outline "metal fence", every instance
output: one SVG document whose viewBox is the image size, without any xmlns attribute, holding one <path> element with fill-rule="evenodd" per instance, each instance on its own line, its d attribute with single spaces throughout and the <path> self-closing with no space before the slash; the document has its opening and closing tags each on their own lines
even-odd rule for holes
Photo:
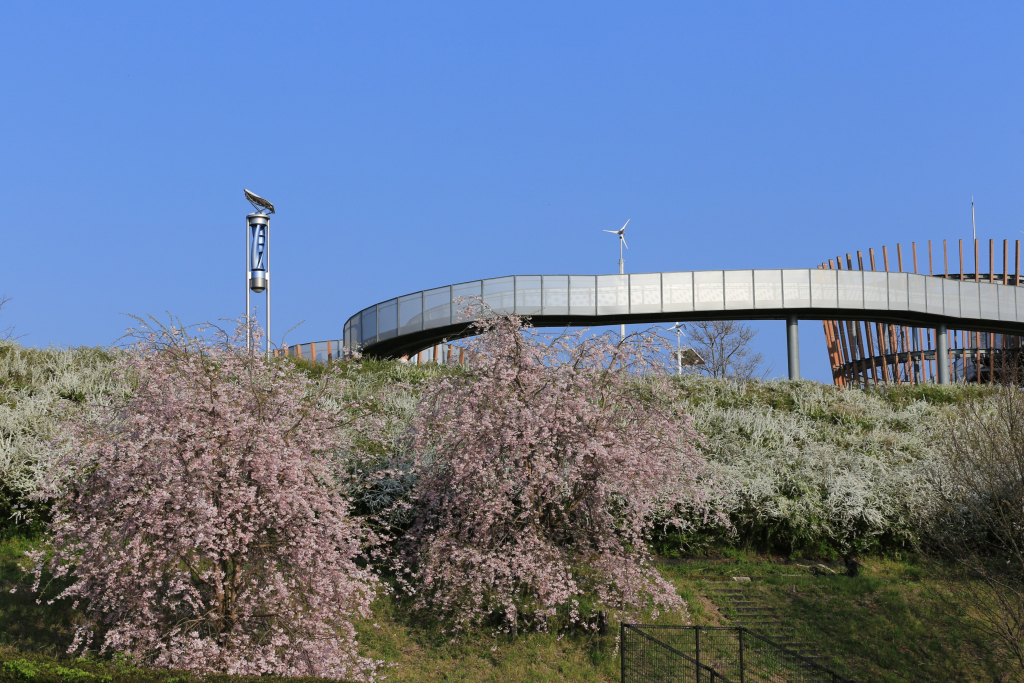
<svg viewBox="0 0 1024 683">
<path fill-rule="evenodd" d="M 849 683 L 853 682 L 797 653 L 743 627 L 707 627 L 622 624 L 620 637 L 622 683 L 749 683 L 756 681 L 787 683 Z"/>
</svg>

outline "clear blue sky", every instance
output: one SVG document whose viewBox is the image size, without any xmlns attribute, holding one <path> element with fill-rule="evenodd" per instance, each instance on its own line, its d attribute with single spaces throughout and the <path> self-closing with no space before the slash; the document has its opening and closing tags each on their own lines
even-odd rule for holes
<svg viewBox="0 0 1024 683">
<path fill-rule="evenodd" d="M 29 346 L 111 344 L 129 323 L 120 313 L 172 313 L 190 322 L 241 315 L 244 304 L 244 186 L 273 200 L 274 334 L 306 319 L 290 342 L 340 337 L 344 319 L 362 307 L 410 290 L 513 273 L 615 272 L 615 238 L 601 232 L 631 219 L 626 271 L 814 266 L 837 253 L 902 242 L 970 237 L 970 197 L 976 196 L 979 238 L 1017 238 L 1024 227 L 1022 192 L 1024 11 L 1019 3 L 256 3 L 1 3 L 0 12 L 0 292 L 12 297 L 0 325 L 15 324 Z M 801 324 L 804 375 L 830 380 L 820 324 Z M 762 323 L 758 346 L 785 372 L 783 323 Z"/>
</svg>

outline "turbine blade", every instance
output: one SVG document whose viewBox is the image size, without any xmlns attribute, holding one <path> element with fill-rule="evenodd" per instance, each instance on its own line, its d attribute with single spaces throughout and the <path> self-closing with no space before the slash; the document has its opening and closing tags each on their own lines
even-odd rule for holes
<svg viewBox="0 0 1024 683">
<path fill-rule="evenodd" d="M 621 230 L 625 230 L 626 227 L 631 219 L 627 219 L 626 223 L 625 223 L 621 229 Z"/>
<path fill-rule="evenodd" d="M 625 240 L 624 236 L 621 236 L 620 234 L 620 238 L 626 248 L 627 249 L 628 249 L 628 245 Z"/>
<path fill-rule="evenodd" d="M 615 234 L 619 234 L 618 231 L 604 230 L 603 231 L 605 232 Z"/>
</svg>

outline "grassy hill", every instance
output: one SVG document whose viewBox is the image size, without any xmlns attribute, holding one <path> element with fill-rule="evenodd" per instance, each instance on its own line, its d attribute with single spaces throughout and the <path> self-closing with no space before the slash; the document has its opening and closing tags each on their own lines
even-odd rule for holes
<svg viewBox="0 0 1024 683">
<path fill-rule="evenodd" d="M 716 504 L 727 511 L 732 526 L 701 526 L 685 534 L 667 533 L 653 539 L 661 571 L 690 603 L 692 623 L 721 626 L 737 616 L 715 596 L 715 587 L 734 585 L 768 608 L 840 671 L 861 681 L 1012 680 L 1011 674 L 972 629 L 970 611 L 950 607 L 940 584 L 911 552 L 917 521 L 929 508 L 925 471 L 937 456 L 935 435 L 951 406 L 985 391 L 976 387 L 895 388 L 878 391 L 843 391 L 810 382 L 735 383 L 686 377 L 677 381 L 673 398 L 690 415 L 703 440 L 701 447 L 722 483 Z M 358 624 L 362 653 L 393 665 L 383 673 L 392 681 L 618 681 L 617 624 L 602 635 L 577 632 L 494 637 L 481 631 L 453 640 L 395 597 L 382 596 L 375 602 L 373 618 Z M 32 350 L 10 344 L 0 347 L 0 507 L 5 519 L 16 513 L 46 460 L 46 444 L 67 412 L 132 388 L 109 372 L 116 353 L 104 350 Z M 0 681 L 147 681 L 177 683 L 194 678 L 184 673 L 146 671 L 112 659 L 70 660 L 64 656 L 74 617 L 62 604 L 35 604 L 21 556 L 38 536 L 39 524 L 7 523 L 0 546 Z M 397 440 L 413 412 L 420 383 L 455 369 L 370 361 L 348 368 L 350 394 L 371 397 Z M 856 579 L 827 573 L 815 577 L 806 566 L 831 561 L 851 551 L 859 555 L 864 569 Z M 321 368 L 296 362 L 295 369 L 315 375 Z M 371 446 L 385 455 L 390 445 L 386 440 Z M 750 583 L 733 583 L 733 576 L 749 576 Z"/>
</svg>

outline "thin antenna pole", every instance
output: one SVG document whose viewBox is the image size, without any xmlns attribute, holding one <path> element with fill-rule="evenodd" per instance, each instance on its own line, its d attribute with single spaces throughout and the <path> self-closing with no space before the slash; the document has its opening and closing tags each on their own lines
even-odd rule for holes
<svg viewBox="0 0 1024 683">
<path fill-rule="evenodd" d="M 973 195 L 971 200 L 972 218 L 972 223 L 973 237 L 976 241 L 977 238 L 976 231 L 975 208 Z"/>
</svg>

